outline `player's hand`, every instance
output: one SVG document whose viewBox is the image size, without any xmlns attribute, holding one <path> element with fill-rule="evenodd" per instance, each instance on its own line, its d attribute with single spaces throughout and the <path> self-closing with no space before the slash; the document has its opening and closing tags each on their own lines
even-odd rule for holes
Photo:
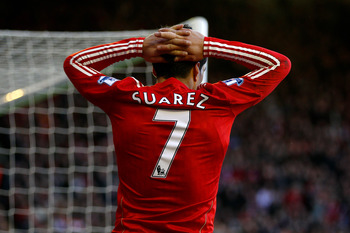
<svg viewBox="0 0 350 233">
<path fill-rule="evenodd" d="M 175 61 L 199 61 L 203 59 L 204 58 L 203 54 L 204 40 L 204 35 L 196 31 L 189 29 L 177 29 L 176 34 L 188 32 L 190 34 L 186 34 L 185 39 L 189 41 L 190 41 L 190 46 L 184 47 L 182 47 L 186 50 L 182 50 L 188 53 L 187 54 L 187 55 L 180 56 L 176 56 Z M 160 53 L 162 52 L 166 52 L 173 45 L 167 44 L 161 44 L 157 46 L 157 48 Z M 167 33 L 175 32 L 173 28 L 162 28 L 164 29 L 159 29 L 159 34 L 160 32 L 163 36 Z"/>
<path fill-rule="evenodd" d="M 146 61 L 154 63 L 165 62 L 167 61 L 160 55 L 166 54 L 170 54 L 176 57 L 183 57 L 188 55 L 187 49 L 192 43 L 187 37 L 191 34 L 189 30 L 183 29 L 183 25 L 181 24 L 162 30 L 161 29 L 153 34 L 145 38 L 143 45 L 143 57 Z"/>
</svg>

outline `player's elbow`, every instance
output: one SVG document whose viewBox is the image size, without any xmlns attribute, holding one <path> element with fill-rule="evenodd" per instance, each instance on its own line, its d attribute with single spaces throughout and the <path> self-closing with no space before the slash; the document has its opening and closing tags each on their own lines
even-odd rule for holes
<svg viewBox="0 0 350 233">
<path fill-rule="evenodd" d="M 72 59 L 71 56 L 69 56 L 64 60 L 63 65 L 63 69 L 65 73 L 66 73 L 69 78 L 70 76 L 72 68 L 71 59 Z"/>
<path fill-rule="evenodd" d="M 283 55 L 282 55 L 280 59 L 279 58 L 280 64 L 280 70 L 284 77 L 288 75 L 291 69 L 291 62 L 289 58 Z"/>
<path fill-rule="evenodd" d="M 70 64 L 71 56 L 69 56 L 64 60 L 63 65 L 64 70 L 65 68 L 70 66 Z"/>
</svg>

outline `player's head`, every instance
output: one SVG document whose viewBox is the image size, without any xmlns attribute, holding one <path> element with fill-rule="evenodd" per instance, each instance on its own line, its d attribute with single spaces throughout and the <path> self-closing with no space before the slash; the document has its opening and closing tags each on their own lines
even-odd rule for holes
<svg viewBox="0 0 350 233">
<path fill-rule="evenodd" d="M 180 78 L 187 78 L 191 73 L 192 71 L 192 74 L 197 75 L 196 79 L 195 88 L 202 82 L 204 72 L 206 68 L 207 57 L 199 61 L 186 61 L 174 62 L 174 56 L 172 55 L 166 54 L 162 56 L 166 59 L 167 63 L 153 63 L 154 73 L 155 77 L 158 78 L 163 77 L 161 78 L 167 79 L 171 77 Z M 184 28 L 191 29 L 193 29 L 191 27 L 186 24 L 185 23 Z"/>
<path fill-rule="evenodd" d="M 153 66 L 156 77 L 162 77 L 166 79 L 172 77 L 186 78 L 189 74 L 192 69 L 197 65 L 199 69 L 200 72 L 203 73 L 205 69 L 206 61 L 207 63 L 207 58 L 203 59 L 202 60 L 197 62 L 198 61 L 192 62 L 194 61 L 186 61 L 174 62 L 173 60 L 173 56 L 171 55 L 162 55 L 166 58 L 167 62 L 168 63 L 153 63 Z"/>
</svg>

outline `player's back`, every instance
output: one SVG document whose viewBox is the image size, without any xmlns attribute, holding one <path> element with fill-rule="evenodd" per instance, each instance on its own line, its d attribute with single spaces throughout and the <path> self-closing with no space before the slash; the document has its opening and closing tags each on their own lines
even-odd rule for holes
<svg viewBox="0 0 350 233">
<path fill-rule="evenodd" d="M 202 232 L 212 231 L 215 212 L 217 190 L 221 167 L 229 140 L 229 135 L 233 119 L 232 115 L 224 106 L 210 105 L 216 98 L 208 93 L 191 90 L 179 81 L 173 78 L 163 83 L 150 87 L 121 87 L 120 93 L 124 96 L 117 97 L 120 101 L 109 114 L 113 128 L 120 184 L 118 191 L 118 205 L 116 229 L 126 230 L 139 227 L 146 229 L 152 229 L 156 232 L 169 232 L 173 230 L 177 232 L 187 232 L 191 229 L 196 232 L 202 229 Z"/>
<path fill-rule="evenodd" d="M 120 180 L 118 195 L 118 205 L 115 232 L 212 232 L 215 210 L 215 203 L 221 164 L 228 144 L 231 127 L 236 115 L 264 99 L 289 73 L 292 64 L 286 56 L 264 48 L 235 41 L 228 41 L 211 37 L 204 37 L 202 56 L 229 60 L 248 68 L 250 72 L 238 78 L 233 78 L 212 85 L 208 84 L 197 91 L 191 90 L 178 80 L 171 78 L 152 87 L 144 87 L 136 79 L 128 78 L 121 80 L 111 77 L 107 77 L 99 71 L 116 62 L 135 57 L 143 57 L 149 59 L 144 52 L 151 44 L 143 42 L 153 37 L 145 38 L 131 38 L 120 41 L 88 48 L 67 57 L 64 64 L 64 70 L 79 92 L 91 102 L 104 110 L 110 117 L 112 123 Z"/>
</svg>

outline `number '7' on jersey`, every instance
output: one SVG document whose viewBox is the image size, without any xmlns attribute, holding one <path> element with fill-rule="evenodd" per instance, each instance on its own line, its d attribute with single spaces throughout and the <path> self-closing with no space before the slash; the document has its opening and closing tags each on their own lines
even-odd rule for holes
<svg viewBox="0 0 350 233">
<path fill-rule="evenodd" d="M 156 178 L 166 178 L 169 171 L 172 163 L 179 148 L 189 126 L 190 120 L 190 110 L 185 110 L 163 109 L 157 109 L 153 121 L 157 121 L 176 122 L 172 130 L 169 135 L 168 139 L 164 146 L 162 151 L 152 173 L 151 177 Z"/>
</svg>

